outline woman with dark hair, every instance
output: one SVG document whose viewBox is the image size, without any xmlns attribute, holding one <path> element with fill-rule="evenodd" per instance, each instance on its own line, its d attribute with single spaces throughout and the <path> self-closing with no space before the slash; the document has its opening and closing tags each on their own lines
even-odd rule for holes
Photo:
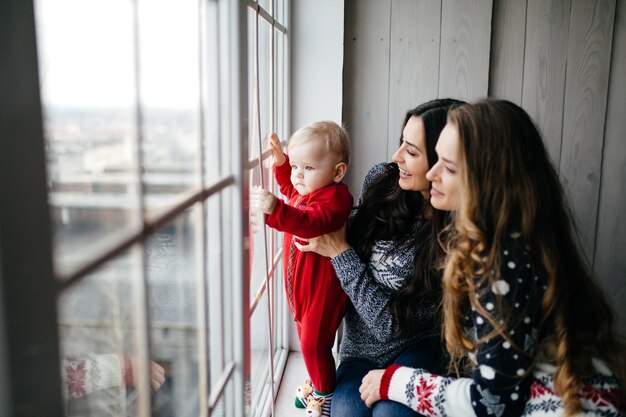
<svg viewBox="0 0 626 417">
<path fill-rule="evenodd" d="M 526 112 L 515 104 L 501 100 L 485 100 L 453 109 L 436 147 L 439 160 L 426 175 L 432 181 L 431 204 L 436 209 L 457 212 L 447 240 L 448 251 L 443 278 L 444 334 L 452 368 L 460 378 L 438 375 L 430 370 L 396 366 L 369 372 L 360 388 L 363 398 L 370 407 L 380 399 L 397 401 L 427 416 L 567 416 L 580 415 L 625 416 L 626 350 L 613 331 L 614 315 L 580 254 L 570 214 L 557 173 L 550 161 L 539 132 Z"/>
<path fill-rule="evenodd" d="M 365 179 L 359 204 L 346 229 L 309 240 L 307 245 L 297 245 L 300 250 L 313 251 L 329 257 L 343 288 L 351 302 L 346 313 L 337 374 L 337 382 L 330 414 L 335 417 L 354 416 L 415 416 L 416 413 L 401 405 L 390 401 L 381 402 L 370 410 L 361 399 L 358 389 L 362 379 L 370 370 L 393 364 L 426 368 L 435 371 L 444 369 L 445 361 L 441 342 L 441 323 L 436 312 L 441 296 L 441 277 L 436 266 L 443 261 L 443 255 L 434 237 L 445 222 L 446 214 L 433 212 L 428 201 L 430 184 L 425 175 L 435 158 L 434 148 L 439 135 L 446 122 L 448 109 L 463 102 L 449 99 L 440 99 L 427 102 L 408 112 L 405 118 L 399 148 L 392 157 L 393 163 L 379 164 L 372 168 Z"/>
</svg>

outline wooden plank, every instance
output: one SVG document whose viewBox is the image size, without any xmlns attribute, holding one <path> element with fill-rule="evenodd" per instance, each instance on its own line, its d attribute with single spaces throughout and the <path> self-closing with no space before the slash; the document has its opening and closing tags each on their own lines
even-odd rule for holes
<svg viewBox="0 0 626 417">
<path fill-rule="evenodd" d="M 570 198 L 579 230 L 583 250 L 589 260 L 593 260 L 600 180 L 605 116 L 607 103 L 608 83 L 615 12 L 615 0 L 573 0 L 572 5 L 568 52 L 563 126 L 563 136 L 561 152 L 560 175 Z"/>
<path fill-rule="evenodd" d="M 594 271 L 616 311 L 619 320 L 618 329 L 622 335 L 626 337 L 626 264 L 626 194 L 626 127 L 626 60 L 626 0 L 618 0 L 617 4 L 613 42 L 613 52 L 610 70 L 608 100 L 605 128 L 605 135 L 602 166 L 602 171 L 594 263 Z"/>
<path fill-rule="evenodd" d="M 491 28 L 492 0 L 447 0 L 442 3 L 442 20 L 439 90 L 439 97 L 452 97 L 467 100 L 473 100 L 486 96 L 488 92 L 489 62 Z"/>
<path fill-rule="evenodd" d="M 437 98 L 438 90 L 441 7 L 441 1 L 425 0 L 393 0 L 391 10 L 391 36 L 390 55 L 388 133 L 388 153 L 389 159 L 398 147 L 398 141 L 401 134 L 402 122 L 407 111 L 426 101 Z"/>
<path fill-rule="evenodd" d="M 493 0 L 493 16 L 489 86 L 489 95 L 495 97 L 509 100 L 521 106 L 522 100 L 522 94 L 526 31 L 526 0 Z"/>
<path fill-rule="evenodd" d="M 351 162 L 346 181 L 355 197 L 359 194 L 364 176 L 372 165 L 385 160 L 387 152 L 387 125 L 389 92 L 388 88 L 389 72 L 389 47 L 391 0 L 364 1 L 360 0 L 346 0 L 345 5 L 346 26 L 345 30 L 344 81 L 344 96 L 343 119 L 351 138 L 352 148 Z"/>
<path fill-rule="evenodd" d="M 524 65 L 524 75 L 522 105 L 529 113 L 542 131 L 549 153 L 557 167 L 559 167 L 563 121 L 563 101 L 565 92 L 566 68 L 568 45 L 568 37 L 570 18 L 571 0 L 528 0 L 526 38 L 526 51 Z"/>
</svg>

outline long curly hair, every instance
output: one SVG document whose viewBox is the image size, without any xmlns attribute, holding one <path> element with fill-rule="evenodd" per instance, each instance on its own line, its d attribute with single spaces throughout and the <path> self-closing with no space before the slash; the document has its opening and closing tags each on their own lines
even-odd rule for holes
<svg viewBox="0 0 626 417">
<path fill-rule="evenodd" d="M 402 331 L 409 332 L 415 329 L 414 313 L 422 301 L 439 305 L 441 301 L 441 275 L 438 269 L 444 258 L 443 250 L 434 238 L 447 222 L 447 213 L 434 211 L 419 191 L 405 191 L 399 187 L 399 171 L 396 163 L 388 163 L 384 172 L 373 180 L 364 191 L 361 201 L 349 224 L 347 231 L 347 240 L 357 251 L 365 263 L 370 259 L 374 245 L 377 240 L 388 240 L 417 246 L 413 264 L 413 270 L 409 282 L 392 296 L 391 303 L 392 312 Z M 434 149 L 440 133 L 446 123 L 448 110 L 452 106 L 465 103 L 454 99 L 437 99 L 425 103 L 407 112 L 402 127 L 402 131 L 412 116 L 419 116 L 424 123 L 427 158 L 431 167 L 436 161 L 436 154 Z M 431 221 L 419 222 L 417 231 L 412 235 L 413 226 L 418 218 Z"/>
<path fill-rule="evenodd" d="M 521 240 L 532 249 L 533 261 L 543 269 L 547 278 L 547 289 L 541 301 L 542 321 L 540 332 L 540 345 L 542 360 L 548 360 L 556 366 L 554 380 L 556 391 L 563 399 L 566 415 L 571 416 L 582 409 L 578 393 L 584 377 L 593 372 L 591 357 L 598 357 L 606 361 L 624 385 L 626 377 L 625 347 L 614 332 L 614 314 L 593 278 L 580 250 L 574 225 L 557 173 L 551 162 L 538 130 L 526 112 L 515 104 L 502 100 L 485 99 L 473 104 L 459 107 L 449 112 L 449 122 L 457 127 L 460 138 L 458 169 L 461 183 L 460 205 L 448 242 L 448 254 L 443 279 L 444 332 L 452 367 L 458 373 L 468 352 L 476 347 L 464 337 L 464 317 L 470 304 L 490 321 L 496 333 L 508 340 L 506 312 L 500 311 L 505 319 L 503 323 L 495 320 L 481 305 L 476 297 L 476 288 L 491 284 L 499 278 L 502 242 L 512 232 L 521 233 Z M 483 344 L 488 336 L 474 343 Z M 496 271 L 495 275 L 486 271 Z"/>
</svg>

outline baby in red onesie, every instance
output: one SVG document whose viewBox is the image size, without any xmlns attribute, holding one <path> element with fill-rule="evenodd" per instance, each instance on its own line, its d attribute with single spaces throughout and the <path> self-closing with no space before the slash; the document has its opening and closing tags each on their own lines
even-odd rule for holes
<svg viewBox="0 0 626 417">
<path fill-rule="evenodd" d="M 305 125 L 293 134 L 287 146 L 287 154 L 283 153 L 278 137 L 273 133 L 269 139 L 269 146 L 273 153 L 275 177 L 282 194 L 288 198 L 288 204 L 264 189 L 255 189 L 251 195 L 253 207 L 264 212 L 267 225 L 284 233 L 283 250 L 283 259 L 285 286 L 289 308 L 295 321 L 305 365 L 314 389 L 296 397 L 296 406 L 303 409 L 312 398 L 318 403 L 323 397 L 321 416 L 329 416 L 331 399 L 335 386 L 335 364 L 332 352 L 335 334 L 346 310 L 347 297 L 341 287 L 329 259 L 313 252 L 301 252 L 292 244 L 295 238 L 307 239 L 331 232 L 340 228 L 345 224 L 353 206 L 353 199 L 346 185 L 341 182 L 346 172 L 349 161 L 350 145 L 346 131 L 334 122 L 322 121 Z"/>
</svg>

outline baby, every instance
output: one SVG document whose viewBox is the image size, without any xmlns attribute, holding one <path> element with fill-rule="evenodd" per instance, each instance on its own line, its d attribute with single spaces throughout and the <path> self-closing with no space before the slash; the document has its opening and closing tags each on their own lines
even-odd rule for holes
<svg viewBox="0 0 626 417">
<path fill-rule="evenodd" d="M 266 190 L 256 188 L 251 195 L 253 209 L 264 212 L 266 225 L 284 233 L 283 250 L 283 262 L 285 286 L 289 308 L 295 320 L 303 357 L 313 388 L 312 392 L 299 388 L 297 393 L 307 392 L 307 395 L 296 394 L 296 407 L 305 408 L 309 402 L 317 404 L 323 398 L 321 416 L 329 416 L 332 397 L 335 385 L 335 364 L 332 352 L 335 334 L 345 312 L 347 298 L 340 285 L 329 259 L 312 252 L 300 252 L 293 244 L 294 239 L 300 238 L 307 239 L 331 232 L 340 228 L 345 224 L 353 206 L 353 199 L 346 185 L 341 182 L 346 172 L 349 161 L 350 145 L 346 131 L 334 122 L 322 121 L 306 125 L 294 133 L 288 143 L 287 154 L 283 153 L 278 137 L 273 133 L 268 140 L 273 154 L 275 176 L 281 192 L 290 201 L 286 203 Z"/>
</svg>

